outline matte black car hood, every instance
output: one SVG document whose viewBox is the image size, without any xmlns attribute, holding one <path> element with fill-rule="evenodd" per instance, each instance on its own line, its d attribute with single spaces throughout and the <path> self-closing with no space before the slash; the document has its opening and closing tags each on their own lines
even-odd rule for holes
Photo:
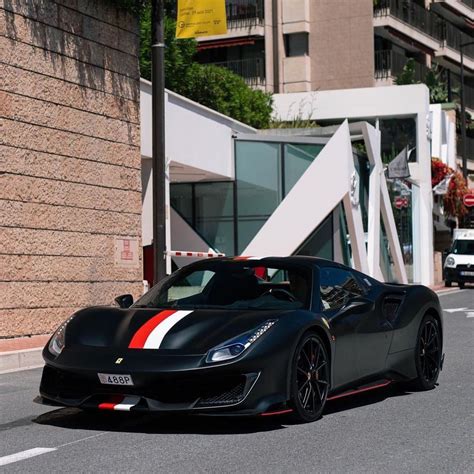
<svg viewBox="0 0 474 474">
<path fill-rule="evenodd" d="M 66 333 L 66 346 L 69 344 L 123 349 L 128 348 L 148 350 L 158 350 L 164 353 L 189 354 L 203 354 L 214 347 L 221 344 L 229 339 L 256 328 L 267 320 L 277 318 L 283 314 L 294 311 L 264 310 L 241 310 L 203 309 L 182 311 L 134 308 L 124 309 L 109 307 L 93 307 L 79 311 L 68 326 Z M 158 332 L 158 341 L 147 348 L 143 343 L 152 328 L 156 329 L 155 336 Z M 172 318 L 167 319 L 168 313 L 175 313 Z"/>
</svg>

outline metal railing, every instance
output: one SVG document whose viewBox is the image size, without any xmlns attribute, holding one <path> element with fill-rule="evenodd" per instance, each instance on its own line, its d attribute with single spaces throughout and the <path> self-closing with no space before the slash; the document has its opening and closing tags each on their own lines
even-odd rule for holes
<svg viewBox="0 0 474 474">
<path fill-rule="evenodd" d="M 466 148 L 467 158 L 470 160 L 474 161 L 474 137 L 469 137 L 468 135 L 466 138 Z M 462 140 L 458 136 L 457 143 L 457 152 L 458 156 L 462 156 Z"/>
<path fill-rule="evenodd" d="M 247 28 L 254 26 L 264 26 L 264 7 L 263 0 L 227 0 L 226 5 L 227 23 L 229 29 Z"/>
<path fill-rule="evenodd" d="M 461 44 L 468 43 L 474 41 L 474 39 L 472 36 L 465 33 L 461 30 L 450 23 L 446 23 L 444 27 L 444 37 L 447 46 L 455 50 L 460 51 L 461 47 Z M 471 58 L 474 58 L 474 45 L 470 45 L 463 48 L 465 55 Z"/>
<path fill-rule="evenodd" d="M 385 79 L 398 76 L 402 73 L 405 66 L 410 58 L 390 50 L 381 50 L 375 52 L 375 79 Z M 414 79 L 417 81 L 424 82 L 426 75 L 429 70 L 426 66 L 416 61 L 414 63 Z"/>
<path fill-rule="evenodd" d="M 408 24 L 423 33 L 440 42 L 440 47 L 444 44 L 460 52 L 460 44 L 472 41 L 472 37 L 444 19 L 436 13 L 426 9 L 410 0 L 380 0 L 374 7 L 374 16 L 392 16 Z M 464 49 L 465 55 L 474 58 L 474 46 L 469 46 Z"/>
<path fill-rule="evenodd" d="M 460 102 L 461 86 L 460 76 L 451 72 L 447 71 L 446 78 L 446 82 L 448 83 L 450 90 L 450 100 Z M 465 83 L 464 86 L 465 99 L 466 107 L 474 110 L 474 86 Z"/>
<path fill-rule="evenodd" d="M 265 61 L 264 57 L 259 57 L 255 58 L 251 58 L 212 63 L 213 65 L 227 68 L 236 74 L 242 77 L 248 85 L 253 86 L 265 85 Z"/>
<path fill-rule="evenodd" d="M 409 0 L 380 0 L 374 7 L 374 12 L 375 16 L 393 16 L 437 40 L 442 40 L 442 27 L 444 20 L 438 15 Z"/>
</svg>

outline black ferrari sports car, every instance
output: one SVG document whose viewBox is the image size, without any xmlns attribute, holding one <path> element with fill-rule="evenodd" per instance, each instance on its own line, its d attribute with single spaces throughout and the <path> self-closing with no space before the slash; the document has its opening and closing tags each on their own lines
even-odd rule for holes
<svg viewBox="0 0 474 474">
<path fill-rule="evenodd" d="M 327 400 L 384 386 L 392 382 L 406 383 L 411 389 L 428 390 L 435 386 L 443 361 L 442 347 L 443 339 L 442 311 L 436 294 L 426 287 L 382 283 L 343 265 L 312 257 L 278 257 L 256 258 L 214 258 L 190 264 L 167 277 L 134 303 L 130 294 L 116 298 L 119 307 L 91 307 L 76 312 L 58 328 L 44 349 L 45 364 L 40 387 L 39 403 L 90 409 L 196 413 L 238 415 L 271 415 L 286 414 L 296 421 L 312 421 L 320 417 Z"/>
</svg>

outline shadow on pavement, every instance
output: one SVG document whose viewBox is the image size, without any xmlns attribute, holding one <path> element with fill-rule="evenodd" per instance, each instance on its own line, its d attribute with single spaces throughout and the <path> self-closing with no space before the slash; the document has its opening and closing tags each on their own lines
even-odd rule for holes
<svg viewBox="0 0 474 474">
<path fill-rule="evenodd" d="M 187 415 L 163 415 L 139 413 L 88 411 L 72 408 L 61 408 L 41 415 L 34 419 L 34 423 L 69 429 L 114 432 L 122 432 L 154 434 L 187 434 L 222 435 L 245 434 L 285 429 L 288 420 L 284 417 L 251 418 Z M 330 401 L 327 404 L 323 416 L 334 415 L 340 412 L 382 402 L 387 398 L 410 395 L 395 385 L 387 388 Z"/>
<path fill-rule="evenodd" d="M 33 421 L 39 424 L 71 429 L 154 434 L 202 434 L 209 435 L 218 434 L 223 435 L 244 434 L 277 430 L 285 427 L 279 421 L 254 418 L 187 415 L 163 415 L 140 413 L 89 411 L 83 411 L 79 409 L 65 408 L 55 410 L 39 416 Z"/>
<path fill-rule="evenodd" d="M 327 402 L 323 415 L 326 416 L 353 409 L 382 402 L 388 398 L 411 395 L 411 392 L 407 392 L 400 386 L 396 384 L 393 384 L 387 387 L 346 397 Z"/>
</svg>

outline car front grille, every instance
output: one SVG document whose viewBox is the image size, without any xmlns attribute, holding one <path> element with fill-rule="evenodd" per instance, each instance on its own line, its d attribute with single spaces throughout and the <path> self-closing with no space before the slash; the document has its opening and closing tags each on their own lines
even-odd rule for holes
<svg viewBox="0 0 474 474">
<path fill-rule="evenodd" d="M 115 394 L 134 395 L 151 399 L 164 404 L 187 404 L 202 408 L 237 404 L 244 399 L 257 377 L 257 374 L 214 376 L 198 376 L 183 378 L 175 376 L 164 376 L 152 374 L 132 374 L 132 378 L 137 385 L 129 386 L 104 385 L 99 382 L 97 374 L 77 374 L 45 366 L 41 386 L 41 392 L 56 398 L 66 400 L 80 400 L 101 395 Z"/>
</svg>

